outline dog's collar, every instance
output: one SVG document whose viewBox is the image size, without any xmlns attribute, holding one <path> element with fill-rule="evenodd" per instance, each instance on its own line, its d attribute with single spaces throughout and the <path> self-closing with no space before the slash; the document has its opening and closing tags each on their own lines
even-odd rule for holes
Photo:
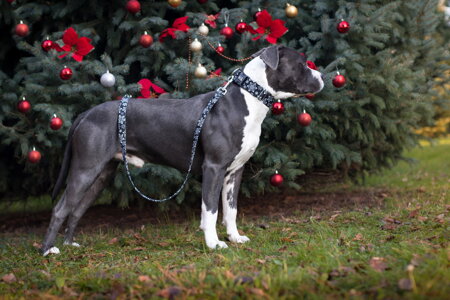
<svg viewBox="0 0 450 300">
<path fill-rule="evenodd" d="M 272 105 L 276 100 L 270 93 L 257 83 L 251 79 L 240 69 L 236 69 L 232 74 L 232 81 L 255 97 L 259 100 L 263 102 L 263 104 L 270 108 L 272 107 Z"/>
</svg>

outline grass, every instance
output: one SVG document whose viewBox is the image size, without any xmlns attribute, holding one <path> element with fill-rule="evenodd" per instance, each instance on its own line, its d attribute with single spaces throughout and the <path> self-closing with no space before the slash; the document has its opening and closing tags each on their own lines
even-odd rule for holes
<svg viewBox="0 0 450 300">
<path fill-rule="evenodd" d="M 176 225 L 163 220 L 156 224 L 147 224 L 139 229 L 96 229 L 79 235 L 77 241 L 84 247 L 74 248 L 60 245 L 61 255 L 42 258 L 32 244 L 41 241 L 41 233 L 0 233 L 0 279 L 0 299 L 25 298 L 63 298 L 122 299 L 130 298 L 143 299 L 157 298 L 204 299 L 361 299 L 447 299 L 450 292 L 448 212 L 449 208 L 450 144 L 443 144 L 415 149 L 406 154 L 419 161 L 412 166 L 402 162 L 393 169 L 380 175 L 369 177 L 365 187 L 343 185 L 341 189 L 370 191 L 382 189 L 382 205 L 378 207 L 343 207 L 339 210 L 321 214 L 295 210 L 285 218 L 264 216 L 239 218 L 240 227 L 252 240 L 244 245 L 229 244 L 229 249 L 211 251 L 204 245 L 202 232 L 198 230 L 199 221 L 196 217 Z M 219 236 L 225 238 L 225 232 L 219 225 Z"/>
</svg>

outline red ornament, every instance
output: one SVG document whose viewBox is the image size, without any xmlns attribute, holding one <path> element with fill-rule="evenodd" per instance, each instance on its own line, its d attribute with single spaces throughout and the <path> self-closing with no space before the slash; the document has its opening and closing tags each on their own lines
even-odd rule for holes
<svg viewBox="0 0 450 300">
<path fill-rule="evenodd" d="M 241 20 L 241 22 L 237 23 L 235 27 L 236 32 L 240 33 L 241 34 L 245 32 L 246 30 L 247 32 L 247 25 L 248 27 L 247 23 L 246 23 Z"/>
<path fill-rule="evenodd" d="M 285 110 L 284 104 L 279 100 L 278 101 L 278 102 L 273 103 L 272 106 L 272 112 L 274 115 L 278 115 L 282 114 Z"/>
<path fill-rule="evenodd" d="M 215 48 L 216 52 L 221 53 L 219 54 L 223 54 L 225 50 L 223 46 L 219 43 L 219 45 Z"/>
<path fill-rule="evenodd" d="M 15 30 L 15 32 L 18 36 L 23 37 L 29 34 L 29 29 L 28 25 L 23 23 L 23 21 L 20 21 L 20 23 L 16 25 Z"/>
<path fill-rule="evenodd" d="M 48 39 L 46 40 L 44 40 L 41 45 L 42 49 L 46 52 L 47 52 L 52 49 L 53 45 L 53 41 L 52 41 Z"/>
<path fill-rule="evenodd" d="M 347 33 L 350 29 L 350 24 L 346 21 L 342 20 L 339 24 L 338 22 L 337 29 L 337 31 L 340 33 Z"/>
<path fill-rule="evenodd" d="M 14 0 L 8 0 L 6 1 L 10 4 L 14 2 Z"/>
<path fill-rule="evenodd" d="M 226 24 L 225 24 L 226 26 L 220 30 L 220 34 L 224 36 L 228 39 L 232 37 L 233 35 L 233 29 Z"/>
<path fill-rule="evenodd" d="M 270 183 L 272 186 L 277 187 L 281 186 L 284 180 L 283 176 L 276 171 L 275 174 L 272 175 L 270 179 Z"/>
<path fill-rule="evenodd" d="M 305 97 L 310 100 L 314 99 L 315 95 L 316 94 L 306 94 Z"/>
<path fill-rule="evenodd" d="M 63 80 L 68 80 L 72 77 L 73 73 L 72 69 L 68 68 L 69 67 L 65 67 L 61 70 L 60 74 L 60 78 Z"/>
<path fill-rule="evenodd" d="M 53 130 L 57 130 L 61 128 L 63 124 L 63 120 L 55 115 L 54 115 L 50 122 L 50 128 Z"/>
<path fill-rule="evenodd" d="M 153 39 L 151 35 L 150 35 L 145 31 L 143 35 L 141 35 L 139 42 L 141 46 L 145 47 L 143 48 L 148 48 L 153 43 Z"/>
<path fill-rule="evenodd" d="M 339 88 L 344 86 L 346 82 L 346 80 L 344 76 L 339 74 L 339 71 L 336 76 L 333 78 L 332 82 L 335 87 Z"/>
<path fill-rule="evenodd" d="M 297 118 L 299 124 L 304 127 L 309 126 L 312 121 L 310 114 L 309 114 L 304 111 L 304 112 L 298 115 Z"/>
<path fill-rule="evenodd" d="M 41 155 L 39 151 L 35 150 L 34 146 L 33 149 L 33 150 L 28 153 L 28 158 L 29 162 L 34 163 L 38 163 L 40 161 L 41 157 Z"/>
<path fill-rule="evenodd" d="M 317 67 L 314 62 L 307 60 L 306 63 L 309 68 L 315 70 L 317 70 Z"/>
<path fill-rule="evenodd" d="M 260 8 L 258 8 L 258 10 L 253 16 L 254 20 L 256 21 L 259 16 L 260 16 L 261 12 L 262 12 Z"/>
<path fill-rule="evenodd" d="M 203 4 L 207 2 L 209 0 L 197 0 L 198 3 Z"/>
<path fill-rule="evenodd" d="M 22 113 L 27 113 L 31 108 L 31 104 L 26 99 L 25 101 L 25 97 L 23 97 L 23 100 L 19 101 L 17 105 L 17 109 Z"/>
<path fill-rule="evenodd" d="M 135 0 L 129 0 L 126 5 L 126 10 L 127 8 L 128 12 L 135 14 L 141 10 L 141 6 L 139 1 Z"/>
</svg>

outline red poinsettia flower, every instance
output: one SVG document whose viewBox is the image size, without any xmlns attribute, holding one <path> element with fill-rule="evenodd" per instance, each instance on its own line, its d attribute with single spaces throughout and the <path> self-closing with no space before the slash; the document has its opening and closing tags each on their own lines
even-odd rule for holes
<svg viewBox="0 0 450 300">
<path fill-rule="evenodd" d="M 217 26 L 216 22 L 215 22 L 219 16 L 221 14 L 219 13 L 218 13 L 214 15 L 207 15 L 207 19 L 203 22 L 209 25 L 213 28 L 216 28 Z"/>
<path fill-rule="evenodd" d="M 210 76 L 209 74 L 208 78 L 212 78 L 221 76 L 222 68 L 219 68 L 214 71 L 210 72 Z"/>
<path fill-rule="evenodd" d="M 150 80 L 145 78 L 143 79 L 142 79 L 137 83 L 141 85 L 141 96 L 136 97 L 139 98 L 157 98 L 159 94 L 162 94 L 167 92 L 162 88 L 151 82 L 153 81 Z"/>
<path fill-rule="evenodd" d="M 77 32 L 71 27 L 64 32 L 62 39 L 65 45 L 61 48 L 57 43 L 53 43 L 52 48 L 59 52 L 67 52 L 58 57 L 62 58 L 70 54 L 71 54 L 72 58 L 79 62 L 81 62 L 88 53 L 94 49 L 94 47 L 91 43 L 90 45 L 91 39 L 84 37 L 79 38 Z"/>
<path fill-rule="evenodd" d="M 259 40 L 263 35 L 267 36 L 265 38 L 269 43 L 273 44 L 277 43 L 277 39 L 284 35 L 288 29 L 284 25 L 286 22 L 280 19 L 272 20 L 272 16 L 266 11 L 268 10 L 264 10 L 259 13 L 256 21 L 259 27 L 255 30 L 249 26 L 248 31 L 254 34 L 260 34 L 252 40 Z"/>
<path fill-rule="evenodd" d="M 170 35 L 174 40 L 176 37 L 175 32 L 177 31 L 181 31 L 186 32 L 191 28 L 186 24 L 185 24 L 188 18 L 186 15 L 185 17 L 181 17 L 176 19 L 173 23 L 173 27 L 164 29 L 160 35 L 159 37 L 159 41 L 163 43 L 164 38 Z"/>
</svg>

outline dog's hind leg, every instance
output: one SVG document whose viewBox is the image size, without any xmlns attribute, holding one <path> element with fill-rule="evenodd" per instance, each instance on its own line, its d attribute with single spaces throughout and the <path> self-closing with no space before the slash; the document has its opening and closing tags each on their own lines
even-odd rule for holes
<svg viewBox="0 0 450 300">
<path fill-rule="evenodd" d="M 225 168 L 212 164 L 205 163 L 203 167 L 202 198 L 202 204 L 201 223 L 200 228 L 204 231 L 205 241 L 207 246 L 212 249 L 219 248 L 228 248 L 225 242 L 219 240 L 216 229 L 219 202 L 222 185 L 225 174 Z"/>
<path fill-rule="evenodd" d="M 68 185 L 61 199 L 53 210 L 51 220 L 41 250 L 44 256 L 51 253 L 59 253 L 59 249 L 53 246 L 60 228 L 67 217 L 73 210 L 75 206 L 79 204 L 87 191 L 91 186 L 99 175 L 106 163 L 102 163 L 96 167 L 86 168 L 71 168 L 68 179 Z"/>
<path fill-rule="evenodd" d="M 64 242 L 65 245 L 70 245 L 78 247 L 81 246 L 77 243 L 73 242 L 74 233 L 80 219 L 95 200 L 110 180 L 116 169 L 119 162 L 114 161 L 110 161 L 85 194 L 85 195 L 78 205 L 76 205 L 70 213 L 68 219 Z"/>
<path fill-rule="evenodd" d="M 244 167 L 241 168 L 234 170 L 229 171 L 225 177 L 222 189 L 223 220 L 223 223 L 226 227 L 228 237 L 231 242 L 240 243 L 244 243 L 250 240 L 247 236 L 241 236 L 238 231 L 236 223 L 237 211 L 237 200 Z"/>
</svg>

